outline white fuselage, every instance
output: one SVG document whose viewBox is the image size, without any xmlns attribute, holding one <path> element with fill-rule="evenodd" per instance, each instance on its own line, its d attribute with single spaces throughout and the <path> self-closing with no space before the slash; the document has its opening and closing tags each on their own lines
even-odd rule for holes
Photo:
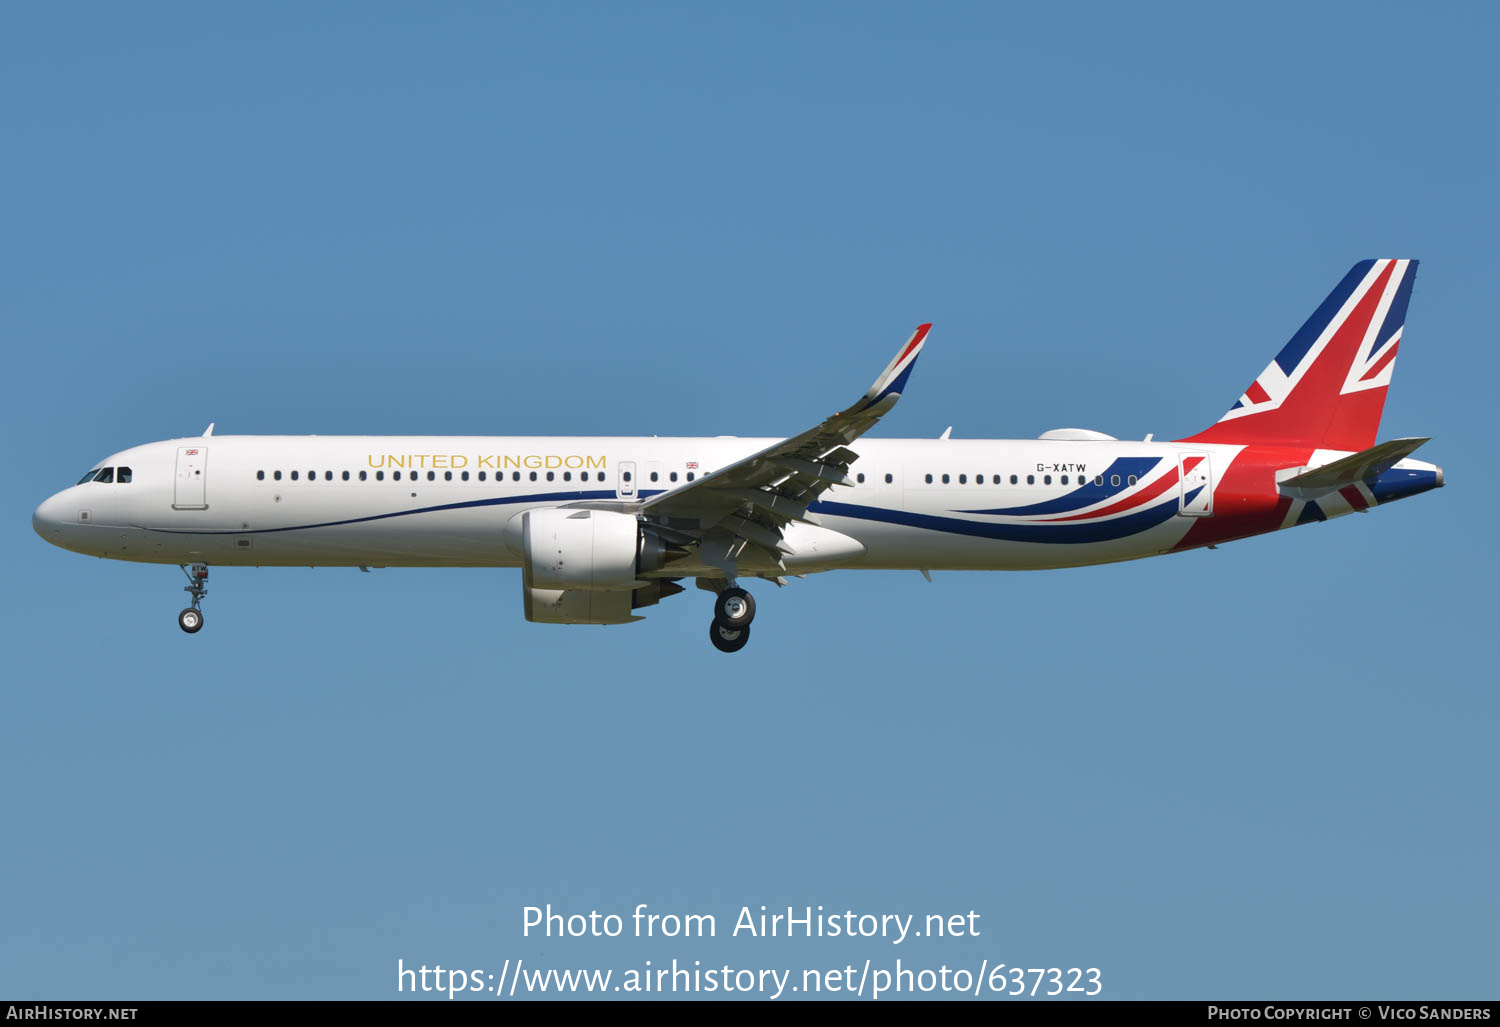
<svg viewBox="0 0 1500 1027">
<path fill-rule="evenodd" d="M 146 562 L 232 565 L 519 566 L 513 518 L 530 509 L 593 500 L 636 500 L 670 490 L 777 441 L 751 438 L 254 436 L 214 436 L 157 442 L 117 453 L 99 465 L 131 468 L 129 483 L 88 482 L 57 493 L 38 510 L 38 530 L 52 542 L 83 553 Z M 948 569 L 1039 569 L 1132 559 L 1172 550 L 1200 517 L 1212 515 L 1213 479 L 1223 474 L 1242 447 L 1118 441 L 862 439 L 856 444 L 855 485 L 831 488 L 812 509 L 822 527 L 857 541 L 853 547 L 805 545 L 786 564 L 794 573 L 842 567 Z M 1202 487 L 1195 495 L 1177 474 L 1183 455 L 1203 456 Z M 687 562 L 665 568 L 662 577 L 710 572 Z M 1133 508 L 1132 516 L 1093 517 L 1114 507 Z"/>
</svg>

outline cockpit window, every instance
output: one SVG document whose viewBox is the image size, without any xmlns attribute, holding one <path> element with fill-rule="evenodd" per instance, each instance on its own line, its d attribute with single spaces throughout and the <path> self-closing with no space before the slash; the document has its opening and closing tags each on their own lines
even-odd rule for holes
<svg viewBox="0 0 1500 1027">
<path fill-rule="evenodd" d="M 77 483 L 80 485 L 92 481 L 99 472 L 99 468 L 95 468 L 86 473 Z"/>
<path fill-rule="evenodd" d="M 117 469 L 116 483 L 130 483 L 132 480 L 132 468 L 122 466 Z"/>
<path fill-rule="evenodd" d="M 94 481 L 100 483 L 111 483 L 114 479 L 114 468 L 110 467 L 101 470 L 96 476 Z"/>
</svg>

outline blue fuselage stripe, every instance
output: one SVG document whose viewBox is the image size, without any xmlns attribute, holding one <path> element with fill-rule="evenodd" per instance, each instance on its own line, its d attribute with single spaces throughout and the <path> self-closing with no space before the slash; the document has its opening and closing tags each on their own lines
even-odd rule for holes
<svg viewBox="0 0 1500 1027">
<path fill-rule="evenodd" d="M 413 509 L 317 523 L 260 529 L 216 529 L 196 530 L 152 529 L 174 534 L 230 534 L 235 535 L 264 534 L 351 525 L 420 514 L 492 506 L 549 501 L 563 503 L 591 500 L 608 500 L 618 498 L 614 490 L 590 490 L 536 494 L 508 497 L 499 497 L 423 507 Z"/>
<path fill-rule="evenodd" d="M 1169 501 L 1123 517 L 1087 523 L 1051 524 L 997 524 L 876 507 L 828 501 L 813 504 L 811 510 L 833 516 L 901 525 L 952 534 L 1008 541 L 1059 544 L 1108 541 L 1129 536 L 1163 523 L 1176 513 L 1180 504 L 1175 496 Z M 617 499 L 617 494 L 610 489 L 489 498 L 310 524 L 260 529 L 218 529 L 198 530 L 154 529 L 165 533 L 191 535 L 235 535 L 266 534 L 345 526 L 414 515 L 484 507 L 544 502 L 570 502 Z M 1185 500 L 1190 503 L 1200 490 L 1194 490 Z"/>
<path fill-rule="evenodd" d="M 1055 524 L 998 524 L 833 502 L 816 503 L 812 508 L 815 512 L 858 519 L 877 521 L 954 534 L 1008 541 L 1054 544 L 1071 544 L 1110 541 L 1138 533 L 1165 522 L 1177 513 L 1180 504 L 1175 494 L 1170 501 L 1115 519 L 1085 523 Z M 1202 488 L 1188 493 L 1185 503 L 1190 503 Z"/>
<path fill-rule="evenodd" d="M 1014 516 L 1035 515 L 1072 512 L 1107 500 L 1133 486 L 1162 461 L 1160 457 L 1115 459 L 1099 477 L 1101 484 L 1095 485 L 1093 478 L 1087 478 L 1082 486 L 1060 497 L 1051 500 L 1016 507 L 957 511 L 961 513 Z M 1131 482 L 1131 475 L 1138 481 Z M 1112 484 L 1117 478 L 1119 484 Z"/>
</svg>

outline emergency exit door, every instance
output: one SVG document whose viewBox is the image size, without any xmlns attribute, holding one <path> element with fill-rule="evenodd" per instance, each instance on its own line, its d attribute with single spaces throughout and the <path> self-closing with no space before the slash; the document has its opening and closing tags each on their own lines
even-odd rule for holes
<svg viewBox="0 0 1500 1027">
<path fill-rule="evenodd" d="M 207 505 L 205 500 L 206 474 L 206 447 L 202 446 L 180 447 L 177 453 L 173 509 L 205 509 Z"/>
<path fill-rule="evenodd" d="M 1213 487 L 1210 459 L 1207 453 L 1180 453 L 1178 458 L 1180 476 L 1179 515 L 1191 517 L 1211 516 Z"/>
</svg>

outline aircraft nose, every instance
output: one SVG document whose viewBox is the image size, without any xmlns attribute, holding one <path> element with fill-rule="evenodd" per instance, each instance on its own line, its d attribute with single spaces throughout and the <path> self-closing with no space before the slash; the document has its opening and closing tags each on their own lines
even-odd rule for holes
<svg viewBox="0 0 1500 1027">
<path fill-rule="evenodd" d="M 54 495 L 43 502 L 33 513 L 33 528 L 38 535 L 49 542 L 54 541 L 62 526 L 61 507 L 60 495 Z"/>
</svg>

